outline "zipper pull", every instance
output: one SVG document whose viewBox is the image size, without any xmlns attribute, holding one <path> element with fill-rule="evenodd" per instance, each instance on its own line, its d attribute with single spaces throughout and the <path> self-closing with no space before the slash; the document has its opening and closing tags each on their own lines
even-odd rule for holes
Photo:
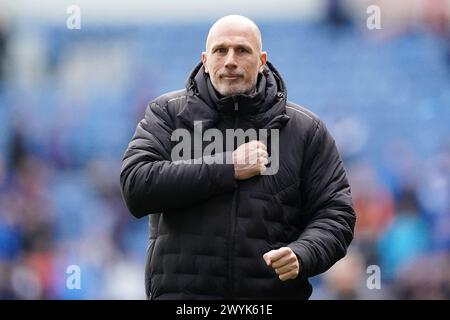
<svg viewBox="0 0 450 320">
<path fill-rule="evenodd" d="M 234 96 L 233 98 L 234 104 L 234 109 L 236 113 L 238 110 L 238 102 L 236 98 Z"/>
<path fill-rule="evenodd" d="M 238 109 L 239 108 L 238 103 L 238 99 L 235 97 L 233 97 L 234 105 L 234 113 L 235 111 L 234 120 L 234 128 L 237 129 L 239 124 Z"/>
</svg>

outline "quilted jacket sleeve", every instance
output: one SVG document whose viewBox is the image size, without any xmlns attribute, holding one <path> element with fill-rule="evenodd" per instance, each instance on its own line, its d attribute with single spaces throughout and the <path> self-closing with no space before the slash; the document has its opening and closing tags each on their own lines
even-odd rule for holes
<svg viewBox="0 0 450 320">
<path fill-rule="evenodd" d="M 154 102 L 147 107 L 144 119 L 140 121 L 124 155 L 121 168 L 120 179 L 122 195 L 129 210 L 134 216 L 139 218 L 148 214 L 163 212 L 167 210 L 183 208 L 221 193 L 230 192 L 235 189 L 234 169 L 232 164 L 205 163 L 195 164 L 187 163 L 182 161 L 174 162 L 170 160 L 171 148 L 171 135 L 174 129 L 170 116 L 165 108 Z"/>
<path fill-rule="evenodd" d="M 356 217 L 352 203 L 350 188 L 341 158 L 336 147 L 334 140 L 323 123 L 319 120 L 314 130 L 309 144 L 306 148 L 302 172 L 301 193 L 303 210 L 307 217 L 307 224 L 304 230 L 296 241 L 292 242 L 289 246 L 299 258 L 301 264 L 300 277 L 305 278 L 314 276 L 327 270 L 346 254 L 347 249 L 353 238 L 353 234 Z"/>
</svg>

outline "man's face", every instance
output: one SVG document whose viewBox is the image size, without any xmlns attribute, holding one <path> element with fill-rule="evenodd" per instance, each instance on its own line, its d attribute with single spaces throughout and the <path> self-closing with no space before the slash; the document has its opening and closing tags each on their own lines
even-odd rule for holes
<svg viewBox="0 0 450 320">
<path fill-rule="evenodd" d="M 247 25 L 234 25 L 218 26 L 210 35 L 207 47 L 207 52 L 202 52 L 202 59 L 206 72 L 209 73 L 211 81 L 215 89 L 222 95 L 227 96 L 241 93 L 248 94 L 252 93 L 256 85 L 258 73 L 263 71 L 266 60 L 266 52 L 261 52 L 258 37 L 254 30 Z"/>
</svg>

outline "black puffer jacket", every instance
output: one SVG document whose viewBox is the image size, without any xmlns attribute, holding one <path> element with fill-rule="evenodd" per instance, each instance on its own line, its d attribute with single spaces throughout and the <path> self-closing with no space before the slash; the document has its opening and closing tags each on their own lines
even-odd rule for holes
<svg viewBox="0 0 450 320">
<path fill-rule="evenodd" d="M 308 299 L 312 290 L 307 278 L 325 271 L 346 254 L 347 246 L 351 243 L 356 216 L 352 207 L 350 189 L 342 163 L 333 139 L 322 122 L 310 111 L 287 101 L 285 86 L 277 70 L 268 62 L 263 74 L 259 76 L 256 93 L 251 96 L 218 97 L 200 63 L 193 71 L 187 82 L 186 89 L 161 96 L 150 103 L 125 153 L 120 178 L 123 196 L 130 212 L 136 217 L 150 216 L 152 226 L 146 271 L 146 291 L 150 299 Z M 242 181 L 235 180 L 233 164 L 208 164 L 174 163 L 171 158 L 171 150 L 179 141 L 171 141 L 171 133 L 178 128 L 184 128 L 192 132 L 194 121 L 202 121 L 203 130 L 217 128 L 223 131 L 228 128 L 279 129 L 279 171 L 274 175 L 261 175 Z M 262 257 L 264 253 L 287 245 L 296 253 L 301 265 L 301 274 L 294 280 L 280 281 L 272 268 L 267 266 Z"/>
</svg>

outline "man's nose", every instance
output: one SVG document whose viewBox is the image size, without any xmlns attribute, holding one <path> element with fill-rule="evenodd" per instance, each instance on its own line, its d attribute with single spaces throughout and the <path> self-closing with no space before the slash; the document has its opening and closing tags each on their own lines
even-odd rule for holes
<svg viewBox="0 0 450 320">
<path fill-rule="evenodd" d="M 234 50 L 229 50 L 226 57 L 225 62 L 225 67 L 228 68 L 235 68 L 237 66 L 235 52 L 234 54 Z"/>
</svg>

